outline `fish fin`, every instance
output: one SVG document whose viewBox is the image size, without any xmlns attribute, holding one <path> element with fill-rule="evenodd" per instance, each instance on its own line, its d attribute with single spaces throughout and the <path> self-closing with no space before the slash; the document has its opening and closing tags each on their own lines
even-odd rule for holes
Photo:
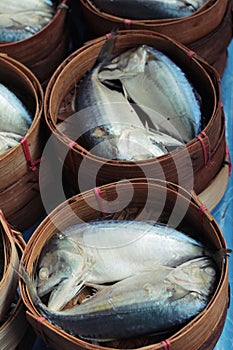
<svg viewBox="0 0 233 350">
<path fill-rule="evenodd" d="M 99 343 L 101 343 L 111 341 L 112 341 L 116 340 L 112 338 L 105 339 L 88 337 L 79 335 L 80 338 L 86 341 L 90 342 L 94 345 L 97 345 L 98 347 Z"/>
<path fill-rule="evenodd" d="M 112 59 L 113 55 L 113 52 L 117 38 L 118 31 L 115 29 L 113 29 L 107 38 L 101 50 L 96 62 L 98 64 L 105 64 Z"/>
<path fill-rule="evenodd" d="M 179 286 L 175 284 L 174 284 L 172 285 L 168 288 L 168 289 L 171 294 L 171 297 L 170 295 L 169 300 L 174 301 L 181 299 L 186 296 L 186 295 L 190 293 L 190 291 L 188 291 L 180 286 Z"/>
<path fill-rule="evenodd" d="M 108 288 L 108 285 L 93 283 L 86 282 L 85 285 L 85 286 L 93 288 L 99 291 L 100 290 L 104 290 L 107 286 Z"/>
<path fill-rule="evenodd" d="M 131 99 L 124 85 L 122 83 L 122 88 L 124 97 L 129 100 L 131 100 Z"/>
<path fill-rule="evenodd" d="M 213 257 L 216 262 L 218 266 L 221 265 L 224 259 L 224 258 L 229 257 L 229 255 L 233 253 L 233 250 L 228 248 L 221 248 L 218 250 L 213 255 Z"/>
</svg>

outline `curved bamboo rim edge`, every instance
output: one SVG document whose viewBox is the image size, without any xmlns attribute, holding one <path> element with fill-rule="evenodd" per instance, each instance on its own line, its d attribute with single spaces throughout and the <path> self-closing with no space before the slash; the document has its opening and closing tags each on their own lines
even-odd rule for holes
<svg viewBox="0 0 233 350">
<path fill-rule="evenodd" d="M 207 207 L 209 211 L 212 211 L 220 202 L 224 196 L 225 193 L 228 187 L 229 178 L 230 174 L 229 175 L 231 165 L 230 165 L 228 161 L 228 157 L 226 157 L 225 163 L 222 168 L 212 181 L 210 182 L 209 186 L 198 195 L 198 196 L 203 204 Z"/>
<path fill-rule="evenodd" d="M 221 277 L 219 284 L 216 290 L 215 295 L 210 302 L 203 312 L 202 312 L 184 327 L 179 331 L 169 338 L 171 344 L 175 341 L 179 342 L 179 338 L 184 334 L 182 332 L 189 333 L 191 329 L 191 326 L 198 323 L 200 325 L 202 322 L 203 318 L 206 314 L 207 311 L 208 315 L 214 307 L 214 302 L 216 298 L 220 298 L 220 293 L 223 292 L 222 298 L 226 298 L 226 286 L 228 278 L 228 259 L 226 258 Z M 59 330 L 48 322 L 47 320 L 44 320 L 43 325 L 54 332 L 65 338 L 73 343 L 81 345 L 88 349 L 96 349 L 96 347 L 91 344 L 79 339 L 74 337 L 59 329 Z M 32 317 L 39 319 L 40 315 L 31 302 L 26 291 L 25 285 L 21 282 L 20 286 L 22 292 L 22 296 L 25 303 L 29 311 L 28 314 L 32 313 Z M 219 238 L 224 248 L 225 244 L 225 240 L 217 224 L 209 212 L 208 211 L 204 213 L 210 220 L 209 224 L 212 225 L 213 229 L 220 234 Z M 197 209 L 201 208 L 202 204 L 199 199 L 195 194 L 191 194 L 187 191 L 182 189 L 182 193 L 190 198 L 190 194 L 194 205 Z M 61 204 L 55 209 L 53 210 L 52 215 L 59 215 L 59 213 L 70 200 L 72 203 L 72 198 Z M 33 237 L 36 238 L 36 234 L 40 229 L 47 222 L 49 225 L 49 220 L 47 217 L 38 227 L 33 234 L 33 235 L 30 239 L 32 243 Z M 157 180 L 151 179 L 151 183 L 155 185 L 160 185 L 163 187 L 167 182 L 161 180 Z M 162 349 L 161 344 L 153 344 L 142 348 L 145 349 Z M 145 184 L 145 179 L 132 179 L 132 182 L 138 184 Z M 21 261 L 28 260 L 27 252 L 25 251 Z M 170 185 L 172 189 L 178 189 L 179 186 L 171 183 Z M 106 189 L 114 184 L 109 184 L 107 185 L 101 186 L 102 189 Z M 93 194 L 92 190 L 89 190 L 84 193 L 88 196 L 89 193 Z M 106 347 L 97 347 L 100 349 L 113 349 Z M 79 195 L 73 196 L 77 198 L 84 195 L 80 193 Z M 182 197 L 186 202 L 187 197 Z M 29 243 L 30 246 L 30 240 Z"/>
<path fill-rule="evenodd" d="M 68 70 L 70 65 L 72 64 L 72 60 L 76 58 L 79 53 L 83 53 L 86 48 L 90 48 L 93 43 L 97 45 L 105 42 L 106 38 L 104 35 L 88 42 L 85 45 L 69 55 L 59 66 L 51 77 L 46 89 L 44 99 L 44 111 L 46 123 L 51 132 L 66 146 L 76 152 L 90 156 L 94 160 L 107 162 L 119 166 L 125 165 L 130 166 L 129 162 L 110 160 L 99 156 L 93 155 L 80 145 L 71 145 L 72 140 L 62 132 L 58 130 L 54 119 L 51 115 L 50 108 L 51 102 L 50 100 L 56 85 L 56 83 L 61 74 Z M 206 132 L 210 126 L 214 118 L 216 118 L 216 111 L 218 107 L 217 100 L 221 97 L 220 86 L 220 77 L 217 71 L 204 60 L 202 58 L 195 54 L 192 58 L 197 66 L 202 70 L 205 70 L 212 89 L 215 95 L 215 99 L 211 116 L 208 122 L 202 131 Z M 142 34 L 167 41 L 171 44 L 176 45 L 181 51 L 185 51 L 187 54 L 190 50 L 186 46 L 162 33 L 158 33 L 148 30 L 123 30 L 119 31 L 119 36 L 130 35 L 138 35 Z M 217 97 L 213 81 L 206 69 L 206 66 L 215 76 L 216 80 L 218 83 Z M 188 149 L 191 145 L 200 143 L 196 137 L 186 144 L 184 148 Z M 146 161 L 138 161 L 139 164 L 147 163 L 156 159 L 152 158 Z M 165 156 L 162 156 L 158 159 L 161 159 Z"/>
</svg>

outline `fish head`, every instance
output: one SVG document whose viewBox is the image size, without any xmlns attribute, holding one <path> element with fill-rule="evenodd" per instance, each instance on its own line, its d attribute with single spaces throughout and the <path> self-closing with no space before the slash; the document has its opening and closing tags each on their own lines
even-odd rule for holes
<svg viewBox="0 0 233 350">
<path fill-rule="evenodd" d="M 141 45 L 141 46 L 128 50 L 120 55 L 116 56 L 110 63 L 104 64 L 101 67 L 98 74 L 98 77 L 101 81 L 111 79 L 121 79 L 127 77 L 134 76 L 140 73 L 144 72 L 147 59 L 147 50 L 145 49 L 146 45 Z"/>
<path fill-rule="evenodd" d="M 37 274 L 36 279 L 38 295 L 43 296 L 47 294 L 57 286 L 65 280 L 69 278 L 72 274 L 74 270 L 81 273 L 83 269 L 83 259 L 77 250 L 69 240 L 62 240 L 58 239 L 56 240 L 52 240 L 46 245 L 42 251 L 37 267 Z"/>
<path fill-rule="evenodd" d="M 215 263 L 212 258 L 207 257 L 195 258 L 197 259 L 190 260 L 180 265 L 169 275 L 168 279 L 172 282 L 181 287 L 188 292 L 195 292 L 203 296 L 203 297 L 207 297 L 212 294 L 216 285 L 217 277 L 217 267 Z"/>
</svg>

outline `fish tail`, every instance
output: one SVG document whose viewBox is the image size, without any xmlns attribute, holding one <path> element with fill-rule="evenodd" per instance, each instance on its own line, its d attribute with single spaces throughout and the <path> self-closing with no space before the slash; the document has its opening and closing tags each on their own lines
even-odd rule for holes
<svg viewBox="0 0 233 350">
<path fill-rule="evenodd" d="M 27 287 L 28 291 L 33 303 L 36 304 L 40 304 L 41 302 L 37 293 L 35 284 L 33 280 L 29 275 L 24 266 L 23 263 L 20 263 L 20 270 L 18 271 L 17 272 L 20 278 L 23 280 Z"/>
<path fill-rule="evenodd" d="M 101 50 L 96 63 L 99 64 L 99 63 L 104 64 L 112 59 L 115 45 L 117 38 L 118 31 L 115 29 L 114 28 L 108 36 Z"/>
<path fill-rule="evenodd" d="M 226 257 L 230 255 L 228 254 L 232 254 L 233 250 L 228 248 L 221 248 L 216 251 L 218 252 L 215 252 L 213 257 L 216 262 L 218 266 L 222 266 L 221 265 Z"/>
</svg>

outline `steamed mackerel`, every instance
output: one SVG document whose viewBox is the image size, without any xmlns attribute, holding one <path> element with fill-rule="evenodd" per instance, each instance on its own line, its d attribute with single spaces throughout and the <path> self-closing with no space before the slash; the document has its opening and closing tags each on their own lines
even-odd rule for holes
<svg viewBox="0 0 233 350">
<path fill-rule="evenodd" d="M 9 0 L 5 1 L 4 0 L 0 1 L 0 13 L 5 13 L 7 14 L 21 12 L 33 10 L 46 11 L 50 11 L 53 5 L 53 4 L 52 0 Z"/>
<path fill-rule="evenodd" d="M 78 134 L 82 136 L 84 145 L 91 153 L 104 158 L 131 161 L 142 160 L 163 155 L 167 153 L 172 149 L 183 146 L 183 143 L 169 135 L 165 135 L 161 132 L 152 132 L 145 127 L 134 108 L 125 97 L 122 92 L 109 87 L 100 81 L 98 75 L 100 70 L 104 63 L 102 62 L 92 69 L 81 82 L 79 86 L 75 101 L 75 111 L 78 112 Z M 77 134 L 73 133 L 76 127 L 71 127 L 70 131 L 66 130 L 72 139 L 77 139 Z"/>
<path fill-rule="evenodd" d="M 10 42 L 22 40 L 27 38 L 35 34 L 51 21 L 53 14 L 48 12 L 35 10 L 21 12 L 10 14 L 0 14 L 0 42 Z"/>
<path fill-rule="evenodd" d="M 31 117 L 26 109 L 22 103 L 12 91 L 2 84 L 0 84 L 0 131 L 10 132 L 24 136 L 27 132 L 32 122 Z"/>
<path fill-rule="evenodd" d="M 206 0 L 133 0 L 91 0 L 94 6 L 100 10 L 107 13 L 124 18 L 130 19 L 143 20 L 163 19 L 170 18 L 177 18 L 186 17 L 192 15 L 196 11 L 204 4 Z"/>
<path fill-rule="evenodd" d="M 19 144 L 19 143 L 22 138 L 22 136 L 21 135 L 8 132 L 1 132 L 0 130 L 0 155 L 4 153 L 10 149 L 11 148 Z"/>
<path fill-rule="evenodd" d="M 102 82 L 110 80 L 119 79 L 122 84 L 126 94 L 133 102 L 137 104 L 140 108 L 149 118 L 153 128 L 166 133 L 173 137 L 186 143 L 195 137 L 200 130 L 201 116 L 200 104 L 196 96 L 193 88 L 182 70 L 166 55 L 152 47 L 144 45 L 131 49 L 112 59 L 111 63 L 103 65 L 98 76 Z"/>
<path fill-rule="evenodd" d="M 212 254 L 198 241 L 175 229 L 165 226 L 142 221 L 112 220 L 108 221 L 96 221 L 84 224 L 75 225 L 65 230 L 60 234 L 53 237 L 42 250 L 37 268 L 37 282 L 38 294 L 42 296 L 52 291 L 48 305 L 52 310 L 59 310 L 78 292 L 83 285 L 96 284 L 101 284 L 118 281 L 143 271 L 153 270 L 159 265 L 174 267 L 186 261 L 194 258 Z"/>
<path fill-rule="evenodd" d="M 82 303 L 64 311 L 56 312 L 49 310 L 39 299 L 32 282 L 24 272 L 29 293 L 35 306 L 41 314 L 53 324 L 74 335 L 77 335 L 85 339 L 101 341 L 114 339 L 127 338 L 169 330 L 171 327 L 180 325 L 188 321 L 204 309 L 213 294 L 217 277 L 217 272 L 216 267 L 212 259 L 205 257 L 186 262 L 175 268 L 171 268 L 160 266 L 149 272 L 143 272 L 107 287 L 97 292 L 94 296 L 89 298 Z"/>
</svg>

